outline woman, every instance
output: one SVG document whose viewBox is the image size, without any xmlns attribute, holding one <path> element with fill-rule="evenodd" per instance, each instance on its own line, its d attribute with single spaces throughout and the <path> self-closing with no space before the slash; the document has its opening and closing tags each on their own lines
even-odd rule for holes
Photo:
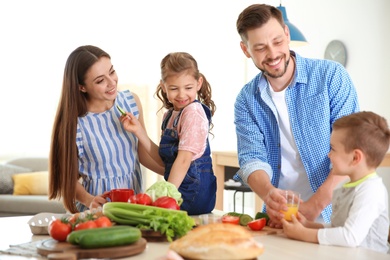
<svg viewBox="0 0 390 260">
<path fill-rule="evenodd" d="M 118 105 L 136 116 L 145 129 L 141 104 L 137 95 L 129 91 L 117 92 L 118 77 L 111 62 L 109 54 L 94 46 L 81 46 L 71 53 L 66 63 L 63 80 L 62 92 L 53 127 L 50 155 L 50 174 L 49 199 L 62 198 L 65 206 L 72 213 L 98 207 L 104 204 L 107 200 L 101 195 L 105 192 L 115 188 L 132 188 L 137 193 L 141 192 L 143 182 L 140 166 L 140 162 L 149 169 L 163 175 L 164 169 L 155 162 L 146 151 L 144 146 L 138 143 L 136 136 L 125 131 L 120 122 L 120 113 L 116 107 Z"/>
</svg>

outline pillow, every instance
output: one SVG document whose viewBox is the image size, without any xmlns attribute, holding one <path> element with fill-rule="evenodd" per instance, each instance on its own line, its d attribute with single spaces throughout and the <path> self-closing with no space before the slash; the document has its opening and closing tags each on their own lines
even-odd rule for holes
<svg viewBox="0 0 390 260">
<path fill-rule="evenodd" d="M 48 184 L 49 186 L 48 177 L 48 171 L 44 171 L 40 172 L 36 172 L 16 174 L 12 176 L 12 178 L 14 182 L 14 188 L 13 195 L 47 195 L 48 193 Z"/>
<path fill-rule="evenodd" d="M 14 183 L 13 185 L 12 175 L 16 174 L 17 173 L 22 173 L 31 172 L 31 170 L 27 168 L 17 166 L 10 164 L 3 164 L 5 165 L 0 165 L 0 194 L 11 194 L 13 193 L 13 189 Z"/>
</svg>

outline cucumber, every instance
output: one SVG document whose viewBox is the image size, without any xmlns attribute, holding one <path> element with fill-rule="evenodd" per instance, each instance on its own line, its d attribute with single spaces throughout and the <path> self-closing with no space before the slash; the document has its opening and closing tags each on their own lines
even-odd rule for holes
<svg viewBox="0 0 390 260">
<path fill-rule="evenodd" d="M 137 242 L 141 237 L 141 231 L 137 228 L 129 226 L 126 226 L 126 228 L 111 231 L 107 230 L 106 232 L 100 233 L 98 235 L 93 233 L 84 234 L 80 239 L 79 244 L 80 247 L 85 249 L 98 248 L 106 247 L 121 246 L 131 244 Z"/>
<path fill-rule="evenodd" d="M 266 222 L 268 225 L 269 218 L 268 214 L 266 214 L 268 213 L 258 212 L 255 217 L 255 219 L 265 218 L 267 222 Z"/>
<path fill-rule="evenodd" d="M 240 225 L 243 226 L 248 226 L 246 225 L 254 219 L 249 215 L 247 214 L 241 214 L 240 219 Z"/>
<path fill-rule="evenodd" d="M 229 212 L 227 213 L 225 214 L 227 215 L 232 216 L 236 216 L 239 217 L 243 214 L 234 212 Z"/>
<path fill-rule="evenodd" d="M 73 244 L 73 245 L 77 245 L 81 237 L 85 234 L 91 232 L 90 229 L 84 229 L 82 230 L 72 231 L 67 237 L 67 242 Z M 100 228 L 94 228 L 94 232 L 97 233 L 99 233 L 99 231 L 103 231 L 107 229 L 111 229 L 109 230 L 116 229 L 120 229 L 124 226 L 117 225 L 116 226 Z"/>
<path fill-rule="evenodd" d="M 253 220 L 253 219 L 250 215 L 246 214 L 239 213 L 233 212 L 229 212 L 225 214 L 231 216 L 236 216 L 240 218 L 240 222 L 239 222 L 241 226 L 246 226 L 249 222 Z"/>
<path fill-rule="evenodd" d="M 127 115 L 125 111 L 124 112 L 124 108 L 123 110 L 118 104 L 117 107 L 117 108 L 123 116 L 126 116 Z"/>
<path fill-rule="evenodd" d="M 133 243 L 139 240 L 141 236 L 141 231 L 137 228 L 129 226 L 112 226 L 114 227 L 97 228 L 74 231 L 68 236 L 67 241 L 72 244 L 78 245 L 82 248 L 91 248 L 106 247 L 119 246 Z"/>
</svg>

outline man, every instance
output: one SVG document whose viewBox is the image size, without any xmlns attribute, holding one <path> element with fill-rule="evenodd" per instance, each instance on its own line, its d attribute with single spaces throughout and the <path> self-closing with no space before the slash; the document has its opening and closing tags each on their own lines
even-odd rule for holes
<svg viewBox="0 0 390 260">
<path fill-rule="evenodd" d="M 237 22 L 237 30 L 242 39 L 240 46 L 246 56 L 251 59 L 261 72 L 251 81 L 244 86 L 237 97 L 235 105 L 235 120 L 240 168 L 235 178 L 247 184 L 266 203 L 266 211 L 271 219 L 270 226 L 281 227 L 282 214 L 279 210 L 287 210 L 284 199 L 281 194 L 283 190 L 292 190 L 301 193 L 302 201 L 299 210 L 307 219 L 328 222 L 330 221 L 331 209 L 330 205 L 333 188 L 341 181 L 342 177 L 332 175 L 330 162 L 328 157 L 331 129 L 333 122 L 342 116 L 356 112 L 359 108 L 356 91 L 350 77 L 342 65 L 332 61 L 304 58 L 289 50 L 290 36 L 288 27 L 284 23 L 281 12 L 276 8 L 262 3 L 248 6 L 239 16 Z"/>
</svg>

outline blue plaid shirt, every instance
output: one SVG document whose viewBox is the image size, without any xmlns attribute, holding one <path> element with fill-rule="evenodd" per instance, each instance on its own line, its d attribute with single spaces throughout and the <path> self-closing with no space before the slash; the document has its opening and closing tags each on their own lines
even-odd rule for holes
<svg viewBox="0 0 390 260">
<path fill-rule="evenodd" d="M 340 64 L 333 61 L 304 58 L 292 52 L 290 53 L 296 57 L 296 67 L 294 80 L 286 90 L 286 100 L 293 136 L 314 194 L 327 178 L 330 170 L 330 161 L 327 155 L 330 150 L 330 137 L 332 124 L 340 117 L 359 111 L 359 105 L 356 91 L 350 77 L 344 67 Z M 279 130 L 277 120 L 277 111 L 271 97 L 268 82 L 261 72 L 255 78 L 244 86 L 236 98 L 235 107 L 235 120 L 237 139 L 237 146 L 240 169 L 234 179 L 247 183 L 248 176 L 256 170 L 262 170 L 266 171 L 275 187 L 279 186 L 281 158 Z M 323 210 L 322 215 L 325 222 L 330 222 L 331 204 Z"/>
</svg>

